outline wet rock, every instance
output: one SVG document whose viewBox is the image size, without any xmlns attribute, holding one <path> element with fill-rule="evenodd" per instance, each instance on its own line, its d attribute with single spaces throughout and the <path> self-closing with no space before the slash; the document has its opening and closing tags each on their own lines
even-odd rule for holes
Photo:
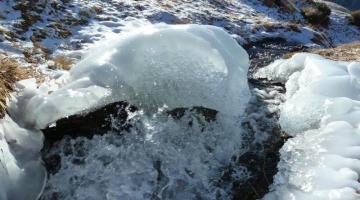
<svg viewBox="0 0 360 200">
<path fill-rule="evenodd" d="M 249 69 L 249 74 L 252 78 L 252 74 L 260 68 L 265 66 L 269 64 L 275 60 L 281 58 L 285 54 L 289 52 L 302 51 L 306 49 L 304 45 L 294 42 L 289 42 L 285 40 L 287 39 L 281 38 L 266 38 L 259 41 L 248 43 L 245 47 L 250 57 L 250 63 L 251 67 Z"/>
<path fill-rule="evenodd" d="M 47 159 L 43 159 L 46 167 L 49 174 L 55 174 L 60 170 L 61 166 L 61 159 L 60 155 L 54 154 L 56 155 L 52 155 L 45 158 Z"/>
<path fill-rule="evenodd" d="M 204 117 L 205 121 L 210 122 L 215 121 L 218 113 L 218 111 L 211 109 L 199 106 L 195 106 L 195 107 L 188 109 L 190 108 L 176 108 L 167 112 L 168 115 L 176 119 L 179 119 L 185 116 L 186 112 L 189 111 L 189 112 L 197 114 L 199 116 L 200 116 Z"/>
<path fill-rule="evenodd" d="M 73 155 L 74 157 L 72 161 L 74 164 L 81 165 L 85 162 L 83 157 L 85 154 L 86 149 L 81 142 L 74 144 L 74 150 L 72 147 L 70 139 L 81 136 L 91 138 L 97 134 L 105 134 L 106 132 L 114 129 L 121 130 L 129 129 L 130 127 L 128 120 L 129 113 L 134 112 L 138 109 L 125 102 L 115 102 L 117 103 L 112 103 L 92 111 L 84 112 L 60 119 L 55 122 L 56 126 L 50 126 L 42 130 L 45 137 L 44 146 L 42 153 L 44 164 L 49 174 L 56 174 L 61 167 L 61 156 L 58 154 L 50 154 L 51 149 L 56 148 L 56 142 L 63 139 L 69 144 L 65 146 L 64 152 L 65 156 Z M 113 126 L 113 122 L 112 119 L 116 119 L 116 126 Z"/>
<path fill-rule="evenodd" d="M 121 131 L 124 130 L 128 130 L 131 126 L 128 119 L 130 113 L 137 111 L 136 107 L 132 106 L 125 102 L 115 102 L 107 105 L 90 112 L 85 112 L 69 116 L 56 121 L 54 126 L 52 125 L 42 130 L 45 136 L 45 145 L 50 145 L 66 136 L 73 138 L 81 136 L 92 138 L 93 135 L 99 134 L 103 134 L 111 130 Z M 215 121 L 218 111 L 203 107 L 197 107 L 190 108 L 176 108 L 165 113 L 175 119 L 183 118 L 188 110 L 190 112 L 198 118 L 203 117 L 204 120 L 208 122 Z"/>
<path fill-rule="evenodd" d="M 89 138 L 96 134 L 103 134 L 112 129 L 123 130 L 130 128 L 130 124 L 128 122 L 127 124 L 129 113 L 134 112 L 138 109 L 136 107 L 132 106 L 125 102 L 115 102 L 117 103 L 112 103 L 97 109 L 95 111 L 85 112 L 66 117 L 59 120 L 55 122 L 55 126 L 50 126 L 42 130 L 45 136 L 45 144 L 51 144 L 61 139 L 66 135 L 73 138 L 77 137 L 82 136 Z M 113 119 L 116 119 L 116 126 L 112 126 Z"/>
<path fill-rule="evenodd" d="M 250 178 L 243 183 L 234 186 L 233 190 L 235 191 L 233 198 L 235 200 L 241 199 L 242 200 L 249 200 L 260 199 L 269 192 L 269 187 L 273 182 L 273 178 L 278 171 L 277 168 L 277 164 L 280 160 L 280 155 L 279 150 L 283 145 L 286 140 L 286 138 L 282 136 L 279 136 L 275 139 L 270 139 L 269 144 L 263 147 L 258 147 L 254 146 L 253 149 L 263 149 L 262 153 L 249 151 L 239 157 L 238 161 L 241 166 L 245 166 L 250 174 Z M 279 131 L 273 131 L 274 133 Z"/>
</svg>

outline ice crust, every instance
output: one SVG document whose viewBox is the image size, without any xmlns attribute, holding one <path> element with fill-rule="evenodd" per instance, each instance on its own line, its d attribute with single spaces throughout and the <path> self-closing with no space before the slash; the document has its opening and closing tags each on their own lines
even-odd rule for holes
<svg viewBox="0 0 360 200">
<path fill-rule="evenodd" d="M 281 160 L 278 166 L 279 171 L 271 188 L 272 192 L 265 196 L 264 200 L 336 200 L 352 200 L 359 199 L 360 183 L 359 184 L 360 162 L 359 158 L 360 152 L 360 81 L 360 63 L 350 62 L 331 61 L 316 55 L 300 53 L 287 60 L 280 60 L 260 70 L 256 75 L 260 77 L 265 77 L 275 80 L 286 82 L 286 101 L 280 108 L 280 123 L 285 132 L 295 137 L 288 140 L 281 150 Z"/>
<path fill-rule="evenodd" d="M 88 159 L 95 159 L 79 171 L 70 163 L 62 163 L 62 166 L 71 166 L 60 172 L 65 178 L 59 180 L 55 177 L 49 181 L 58 182 L 65 199 L 98 199 L 99 195 L 103 198 L 114 199 L 143 199 L 149 197 L 150 191 L 164 198 L 187 199 L 194 199 L 200 196 L 209 199 L 225 191 L 213 191 L 214 183 L 209 177 L 221 178 L 220 168 L 230 165 L 232 155 L 240 155 L 242 138 L 240 129 L 237 125 L 248 101 L 250 94 L 247 82 L 247 74 L 249 59 L 245 50 L 223 30 L 212 26 L 190 25 L 167 25 L 161 24 L 141 28 L 124 33 L 118 37 L 106 42 L 94 49 L 78 64 L 58 79 L 48 81 L 37 87 L 34 78 L 17 83 L 18 97 L 11 100 L 8 112 L 11 117 L 5 118 L 0 126 L 0 143 L 3 155 L 0 160 L 4 165 L 0 169 L 0 200 L 36 199 L 43 186 L 45 178 L 44 169 L 40 162 L 39 155 L 43 140 L 39 130 L 66 116 L 88 109 L 92 109 L 115 101 L 127 101 L 141 109 L 140 114 L 145 122 L 123 137 L 112 139 L 121 146 L 116 146 L 100 137 L 86 143 L 94 147 L 94 151 L 89 153 Z M 208 131 L 201 128 L 201 124 L 195 124 L 189 130 L 188 121 L 178 124 L 172 121 L 167 122 L 160 118 L 152 119 L 159 110 L 192 106 L 201 106 L 218 110 L 223 120 L 215 122 Z M 105 187 L 87 183 L 78 188 L 67 188 L 68 183 L 60 180 L 74 181 L 74 174 L 86 173 L 90 182 L 95 180 L 101 182 Z M 97 161 L 101 154 L 114 160 L 112 164 L 96 170 L 103 158 Z M 235 179 L 242 178 L 244 169 L 234 170 Z M 167 182 L 155 184 L 161 174 L 158 170 L 163 170 L 164 178 Z M 92 193 L 87 190 L 103 189 L 105 191 Z M 160 161 L 162 168 L 152 167 Z M 142 191 L 133 191 L 140 187 Z"/>
</svg>

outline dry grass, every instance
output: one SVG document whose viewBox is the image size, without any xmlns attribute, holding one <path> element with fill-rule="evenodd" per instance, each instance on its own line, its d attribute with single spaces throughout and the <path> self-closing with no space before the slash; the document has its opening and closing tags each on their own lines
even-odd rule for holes
<svg viewBox="0 0 360 200">
<path fill-rule="evenodd" d="M 330 17 L 331 11 L 331 10 L 325 3 L 319 2 L 314 2 L 310 4 L 312 5 L 311 6 L 303 8 L 301 11 L 301 13 L 306 20 L 311 24 L 316 25 L 327 26 L 330 20 L 329 15 Z"/>
<path fill-rule="evenodd" d="M 72 35 L 72 32 L 63 25 L 64 24 L 76 25 L 75 24 L 76 23 L 74 22 L 69 22 L 70 19 L 66 19 L 63 23 L 61 22 L 53 22 L 48 25 L 47 26 L 54 29 L 56 31 L 58 38 L 62 38 L 63 39 L 67 38 Z M 72 17 L 71 19 L 72 20 Z"/>
<path fill-rule="evenodd" d="M 96 5 L 91 7 L 91 11 L 95 13 L 96 14 L 102 14 L 103 12 L 103 11 L 102 7 Z"/>
<path fill-rule="evenodd" d="M 291 30 L 295 32 L 301 32 L 300 28 L 301 30 L 301 28 L 300 24 L 295 23 L 291 22 L 289 22 L 288 24 L 287 22 L 287 27 Z"/>
<path fill-rule="evenodd" d="M 13 86 L 16 81 L 29 78 L 34 77 L 39 81 L 43 78 L 40 73 L 34 68 L 22 68 L 18 62 L 8 57 L 4 54 L 0 54 L 0 118 L 4 116 L 6 107 L 6 100 L 10 93 L 13 89 Z"/>
<path fill-rule="evenodd" d="M 269 22 L 265 22 L 262 24 L 266 31 L 270 32 L 274 32 L 275 29 L 278 28 L 278 25 L 274 23 Z"/>
<path fill-rule="evenodd" d="M 351 17 L 351 22 L 355 25 L 359 27 L 360 27 L 360 10 L 359 10 L 352 12 Z"/>
<path fill-rule="evenodd" d="M 291 4 L 287 1 L 285 0 L 263 0 L 263 4 L 269 7 L 273 7 L 276 6 L 280 7 L 281 10 L 292 13 L 296 11 L 296 8 Z"/>
<path fill-rule="evenodd" d="M 353 43 L 340 46 L 336 47 L 337 48 L 320 49 L 316 49 L 310 50 L 311 53 L 315 53 L 332 60 L 349 61 L 359 61 L 360 63 L 360 42 L 356 42 L 358 43 Z"/>
<path fill-rule="evenodd" d="M 73 61 L 69 58 L 63 55 L 59 55 L 57 56 L 53 59 L 55 67 L 59 69 L 68 70 L 70 70 L 72 65 L 73 65 Z"/>
<path fill-rule="evenodd" d="M 311 49 L 306 52 L 308 52 L 321 55 L 322 56 L 329 59 L 339 61 L 355 61 L 360 62 L 360 42 L 357 42 L 353 43 L 339 46 L 334 48 L 318 49 Z M 299 52 L 291 52 L 284 55 L 283 58 L 289 58 L 293 55 Z"/>
<path fill-rule="evenodd" d="M 275 0 L 263 0 L 263 2 L 266 6 L 271 7 L 273 7 L 275 4 Z"/>
</svg>

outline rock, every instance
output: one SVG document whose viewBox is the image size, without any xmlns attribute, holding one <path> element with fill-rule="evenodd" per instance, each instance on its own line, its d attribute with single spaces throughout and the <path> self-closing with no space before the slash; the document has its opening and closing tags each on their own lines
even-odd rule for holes
<svg viewBox="0 0 360 200">
<path fill-rule="evenodd" d="M 197 114 L 195 115 L 204 117 L 205 121 L 210 122 L 215 121 L 218 111 L 211 109 L 199 106 L 195 106 L 195 107 L 188 109 L 190 108 L 176 108 L 167 112 L 168 115 L 171 116 L 176 119 L 180 119 L 181 118 L 185 115 L 186 111 L 190 111 L 192 113 Z"/>
<path fill-rule="evenodd" d="M 70 138 L 75 138 L 81 136 L 91 138 L 97 134 L 103 134 L 111 130 L 115 129 L 119 131 L 131 128 L 128 120 L 129 113 L 134 112 L 138 109 L 125 102 L 115 102 L 97 109 L 93 111 L 89 111 L 77 114 L 64 118 L 60 119 L 55 122 L 56 126 L 50 126 L 42 130 L 45 137 L 44 146 L 42 150 L 42 157 L 46 168 L 49 174 L 56 174 L 61 167 L 61 157 L 57 154 L 49 154 L 49 153 L 56 142 L 59 141 L 65 137 Z M 71 161 L 75 164 L 81 165 L 84 161 L 80 155 L 73 155 L 77 157 Z M 114 127 L 111 119 L 113 119 L 116 118 L 116 126 Z M 67 155 L 73 154 L 72 149 L 69 149 Z M 81 143 L 78 148 L 82 149 Z"/>
<path fill-rule="evenodd" d="M 125 102 L 115 102 L 102 107 L 93 111 L 80 113 L 64 118 L 60 119 L 55 122 L 55 126 L 50 126 L 42 130 L 45 136 L 45 144 L 50 143 L 50 144 L 61 139 L 66 135 L 73 138 L 77 137 L 82 136 L 90 138 L 95 134 L 103 134 L 110 130 L 115 129 L 112 125 L 112 118 L 117 118 L 117 125 L 116 129 L 121 130 L 127 129 L 131 126 L 127 123 L 128 119 L 128 113 L 134 112 L 138 109 L 136 107 L 132 106 Z"/>
<path fill-rule="evenodd" d="M 43 160 L 45 165 L 48 173 L 51 174 L 55 174 L 60 170 L 61 166 L 61 159 L 60 155 L 54 154 L 56 155 L 52 155 L 45 158 L 44 156 Z"/>
<path fill-rule="evenodd" d="M 118 102 L 112 103 L 92 111 L 85 112 L 69 116 L 58 120 L 52 125 L 42 130 L 45 136 L 45 147 L 50 146 L 55 142 L 62 139 L 65 135 L 71 138 L 82 136 L 90 138 L 97 134 L 104 134 L 111 130 L 121 131 L 124 130 L 128 130 L 131 126 L 128 118 L 130 113 L 132 113 L 138 110 L 135 106 L 130 105 L 126 102 Z M 164 112 L 175 119 L 179 119 L 185 116 L 187 110 L 200 121 L 210 122 L 215 121 L 218 111 L 200 106 L 197 106 L 192 108 L 177 108 Z"/>
<path fill-rule="evenodd" d="M 181 19 L 169 12 L 162 11 L 155 13 L 148 17 L 150 21 L 155 22 L 163 22 L 169 24 L 179 24 L 181 21 Z"/>
</svg>

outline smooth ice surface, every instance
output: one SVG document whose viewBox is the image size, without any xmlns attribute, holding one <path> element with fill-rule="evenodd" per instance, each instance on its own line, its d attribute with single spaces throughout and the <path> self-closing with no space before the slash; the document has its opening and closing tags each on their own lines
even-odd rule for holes
<svg viewBox="0 0 360 200">
<path fill-rule="evenodd" d="M 279 171 L 272 186 L 272 191 L 263 199 L 270 200 L 326 200 L 330 199 L 347 200 L 359 199 L 360 183 L 359 184 L 360 162 L 359 158 L 360 152 L 360 74 L 360 63 L 331 61 L 316 55 L 308 54 L 295 54 L 292 58 L 278 61 L 259 71 L 257 76 L 264 77 L 280 81 L 286 81 L 286 102 L 280 107 L 280 124 L 287 133 L 295 137 L 287 141 L 281 151 L 281 160 L 278 166 Z"/>
<path fill-rule="evenodd" d="M 241 115 L 250 96 L 247 81 L 247 73 L 249 61 L 246 51 L 240 46 L 226 32 L 219 28 L 211 26 L 193 25 L 167 25 L 161 24 L 139 28 L 107 41 L 91 51 L 83 60 L 70 70 L 68 77 L 63 77 L 66 83 L 59 89 L 50 94 L 44 92 L 29 99 L 25 111 L 29 116 L 22 117 L 28 124 L 32 124 L 38 128 L 44 127 L 49 123 L 66 116 L 85 109 L 103 105 L 112 102 L 125 100 L 147 112 L 154 112 L 160 107 L 166 106 L 170 109 L 180 107 L 201 106 L 214 109 L 229 115 Z M 13 115 L 19 112 L 14 109 Z"/>
</svg>

